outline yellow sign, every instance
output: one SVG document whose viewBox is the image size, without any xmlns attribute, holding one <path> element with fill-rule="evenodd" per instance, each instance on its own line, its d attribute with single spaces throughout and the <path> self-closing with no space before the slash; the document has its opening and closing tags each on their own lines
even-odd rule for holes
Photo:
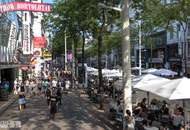
<svg viewBox="0 0 190 130">
<path fill-rule="evenodd" d="M 42 57 L 47 58 L 48 58 L 52 57 L 52 55 L 47 49 L 43 49 L 42 52 Z"/>
</svg>

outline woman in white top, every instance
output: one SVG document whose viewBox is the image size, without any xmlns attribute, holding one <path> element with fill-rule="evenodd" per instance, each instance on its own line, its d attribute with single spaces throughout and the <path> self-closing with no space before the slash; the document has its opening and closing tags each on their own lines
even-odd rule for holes
<svg viewBox="0 0 190 130">
<path fill-rule="evenodd" d="M 18 94 L 18 79 L 16 78 L 14 82 L 14 94 Z"/>
</svg>

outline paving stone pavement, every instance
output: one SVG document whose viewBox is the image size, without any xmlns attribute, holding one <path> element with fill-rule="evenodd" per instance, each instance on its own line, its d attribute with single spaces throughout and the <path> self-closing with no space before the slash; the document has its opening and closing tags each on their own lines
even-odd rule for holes
<svg viewBox="0 0 190 130">
<path fill-rule="evenodd" d="M 63 103 L 61 107 L 61 110 L 57 113 L 54 121 L 48 119 L 48 109 L 45 98 L 41 97 L 35 97 L 28 99 L 27 107 L 23 112 L 19 112 L 18 109 L 18 105 L 17 101 L 10 106 L 10 108 L 5 111 L 0 117 L 0 127 L 1 127 L 2 120 L 3 121 L 21 121 L 21 128 L 12 128 L 8 130 L 116 130 L 117 130 L 116 126 L 111 122 L 107 119 L 103 111 L 99 111 L 94 105 L 94 104 L 90 102 L 87 96 L 83 93 L 84 94 L 79 94 L 79 92 L 75 92 L 73 91 L 63 96 Z M 0 128 L 2 130 L 7 130 L 7 129 Z"/>
</svg>

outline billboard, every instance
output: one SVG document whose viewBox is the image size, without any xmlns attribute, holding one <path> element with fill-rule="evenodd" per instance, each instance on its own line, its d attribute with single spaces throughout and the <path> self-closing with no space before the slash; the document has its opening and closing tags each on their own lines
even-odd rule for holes
<svg viewBox="0 0 190 130">
<path fill-rule="evenodd" d="M 45 48 L 45 45 L 46 41 L 44 36 L 40 37 L 33 37 L 32 43 L 33 41 L 33 47 L 36 48 Z"/>
<path fill-rule="evenodd" d="M 40 12 L 51 12 L 51 6 L 50 4 L 40 3 L 24 2 L 10 2 L 8 3 L 0 4 L 0 13 L 3 13 L 13 11 L 25 11 Z"/>
</svg>

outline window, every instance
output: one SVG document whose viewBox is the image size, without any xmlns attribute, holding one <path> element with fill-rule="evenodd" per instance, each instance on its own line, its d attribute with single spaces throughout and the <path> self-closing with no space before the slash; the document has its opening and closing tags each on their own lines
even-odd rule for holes
<svg viewBox="0 0 190 130">
<path fill-rule="evenodd" d="M 174 34 L 172 30 L 170 33 L 170 40 L 172 40 L 174 36 Z"/>
</svg>

